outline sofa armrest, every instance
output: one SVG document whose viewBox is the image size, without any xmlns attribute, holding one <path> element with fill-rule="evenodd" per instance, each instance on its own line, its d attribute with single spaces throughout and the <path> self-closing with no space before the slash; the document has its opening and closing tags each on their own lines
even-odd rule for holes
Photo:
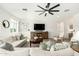
<svg viewBox="0 0 79 59">
<path fill-rule="evenodd" d="M 12 43 L 13 46 L 16 47 L 22 47 L 26 42 L 27 44 L 27 40 L 25 39 L 21 40 L 19 40 Z"/>
</svg>

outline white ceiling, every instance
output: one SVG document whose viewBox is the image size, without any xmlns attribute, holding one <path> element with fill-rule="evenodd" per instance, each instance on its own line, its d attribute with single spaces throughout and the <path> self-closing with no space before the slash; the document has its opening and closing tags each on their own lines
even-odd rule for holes
<svg viewBox="0 0 79 59">
<path fill-rule="evenodd" d="M 36 15 L 40 17 L 45 17 L 45 16 L 44 15 L 44 14 L 39 16 L 38 14 L 40 14 L 34 11 L 38 10 L 42 10 L 36 6 L 39 5 L 43 7 L 45 7 L 46 3 L 38 3 L 40 4 L 34 3 L 1 3 L 0 6 L 0 8 L 4 9 L 4 10 L 13 15 L 19 18 L 23 19 L 27 19 L 27 18 L 30 14 L 32 17 Z M 52 15 L 48 14 L 46 17 L 62 17 L 66 17 L 74 15 L 78 13 L 79 13 L 79 4 L 77 3 L 62 3 L 64 4 L 61 3 L 59 7 L 55 8 L 56 9 L 60 10 L 60 12 L 56 13 L 55 11 L 54 15 Z M 57 4 L 58 3 L 51 3 L 51 6 L 49 7 L 51 7 Z M 24 8 L 29 9 L 27 11 L 23 11 L 22 8 Z M 71 10 L 67 12 L 65 12 L 63 11 L 67 9 Z"/>
</svg>

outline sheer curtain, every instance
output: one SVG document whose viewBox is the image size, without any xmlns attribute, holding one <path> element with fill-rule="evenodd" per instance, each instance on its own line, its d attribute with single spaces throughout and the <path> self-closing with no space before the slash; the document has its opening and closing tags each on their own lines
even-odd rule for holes
<svg viewBox="0 0 79 59">
<path fill-rule="evenodd" d="M 79 41 L 79 31 L 75 32 L 71 40 L 72 41 Z"/>
<path fill-rule="evenodd" d="M 61 22 L 57 24 L 58 35 L 59 37 L 63 37 L 64 35 L 64 22 Z"/>
</svg>

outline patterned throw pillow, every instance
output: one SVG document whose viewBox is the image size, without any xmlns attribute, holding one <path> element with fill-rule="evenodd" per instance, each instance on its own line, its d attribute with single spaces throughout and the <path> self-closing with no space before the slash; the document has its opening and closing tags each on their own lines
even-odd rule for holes
<svg viewBox="0 0 79 59">
<path fill-rule="evenodd" d="M 50 51 L 52 45 L 55 44 L 55 43 L 50 40 L 49 41 L 41 43 L 40 45 L 41 49 L 45 50 Z"/>
<path fill-rule="evenodd" d="M 47 51 L 51 51 L 50 50 L 53 44 L 54 45 L 56 43 L 55 40 L 51 39 L 47 40 L 48 39 L 44 39 L 42 43 L 40 44 L 40 48 Z"/>
<path fill-rule="evenodd" d="M 45 50 L 47 50 L 47 45 L 44 43 L 40 43 L 40 49 Z"/>
<path fill-rule="evenodd" d="M 61 43 L 57 43 L 51 47 L 51 51 L 52 50 L 56 51 L 68 48 L 68 45 L 66 44 Z"/>
<path fill-rule="evenodd" d="M 54 45 L 56 42 L 53 40 L 48 40 L 48 42 L 46 42 L 47 46 L 47 50 L 50 50 L 52 45 Z"/>
</svg>

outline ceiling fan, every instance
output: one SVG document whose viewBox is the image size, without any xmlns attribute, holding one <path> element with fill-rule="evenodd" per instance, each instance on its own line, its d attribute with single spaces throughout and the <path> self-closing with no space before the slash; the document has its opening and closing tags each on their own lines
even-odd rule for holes
<svg viewBox="0 0 79 59">
<path fill-rule="evenodd" d="M 39 15 L 45 14 L 45 17 L 49 12 L 49 14 L 54 15 L 53 12 L 59 12 L 59 10 L 52 10 L 55 8 L 60 6 L 60 4 L 58 4 L 50 8 L 50 3 L 46 3 L 48 4 L 44 7 L 46 8 L 44 8 L 38 5 L 36 6 L 42 9 L 43 10 L 38 10 L 34 12 L 41 12 Z"/>
</svg>

